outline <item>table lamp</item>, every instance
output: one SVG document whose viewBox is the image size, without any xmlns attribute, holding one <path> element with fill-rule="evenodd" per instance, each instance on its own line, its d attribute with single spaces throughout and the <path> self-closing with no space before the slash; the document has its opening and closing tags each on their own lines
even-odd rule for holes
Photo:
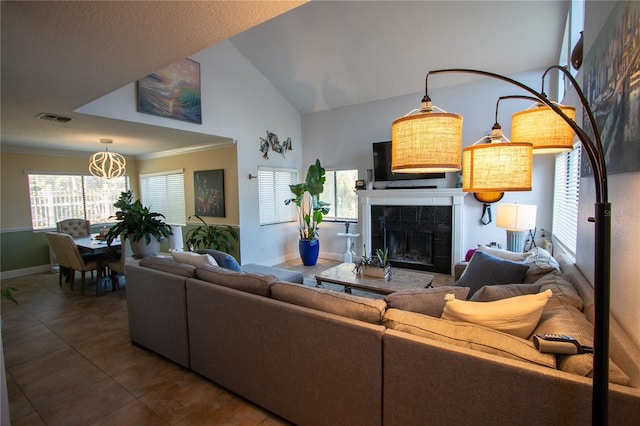
<svg viewBox="0 0 640 426">
<path fill-rule="evenodd" d="M 537 205 L 511 204 L 498 204 L 497 209 L 497 213 L 496 226 L 507 229 L 507 250 L 514 252 L 523 252 L 526 232 L 531 229 L 535 228 L 536 220 L 536 215 Z"/>
</svg>

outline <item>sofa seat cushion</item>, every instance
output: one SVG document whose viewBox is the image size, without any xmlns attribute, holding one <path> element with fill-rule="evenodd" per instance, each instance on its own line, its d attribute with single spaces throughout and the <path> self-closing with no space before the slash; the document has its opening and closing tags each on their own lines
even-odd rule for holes
<svg viewBox="0 0 640 426">
<path fill-rule="evenodd" d="M 195 277 L 196 266 L 177 262 L 170 258 L 166 257 L 145 257 L 140 260 L 139 265 L 145 267 L 189 278 Z"/>
<path fill-rule="evenodd" d="M 196 276 L 201 280 L 231 288 L 263 296 L 269 296 L 271 285 L 277 281 L 276 276 L 255 273 L 239 272 L 230 270 L 220 267 L 206 265 L 196 268 Z"/>
<path fill-rule="evenodd" d="M 537 326 L 544 307 L 552 294 L 551 289 L 540 293 L 513 297 L 491 302 L 478 302 L 458 300 L 451 293 L 446 296 L 447 301 L 442 316 L 443 320 L 462 321 L 484 326 L 489 328 L 507 333 L 526 340 Z"/>
<path fill-rule="evenodd" d="M 386 311 L 382 324 L 388 328 L 474 350 L 516 360 L 524 361 L 551 368 L 555 368 L 555 357 L 550 354 L 540 353 L 530 341 L 481 326 L 469 323 L 450 321 L 421 314 L 391 308 Z"/>
<path fill-rule="evenodd" d="M 300 272 L 275 267 L 256 264 L 247 264 L 241 266 L 241 270 L 245 272 L 252 273 L 257 273 L 271 275 L 277 277 L 278 281 L 283 281 L 302 284 L 304 279 L 303 274 Z"/>
<path fill-rule="evenodd" d="M 469 298 L 483 286 L 490 285 L 522 283 L 524 279 L 528 266 L 522 263 L 498 258 L 490 254 L 478 250 L 474 254 L 460 279 L 456 282 L 455 286 L 470 287 Z"/>
<path fill-rule="evenodd" d="M 386 308 L 386 302 L 381 299 L 374 299 L 348 294 L 327 289 L 310 287 L 287 283 L 279 282 L 272 285 L 271 290 L 271 298 L 300 306 L 301 306 L 354 319 L 374 324 L 380 324 Z"/>
<path fill-rule="evenodd" d="M 394 308 L 423 314 L 433 316 L 438 318 L 442 315 L 445 305 L 445 295 L 450 293 L 455 295 L 456 299 L 465 299 L 469 292 L 469 288 L 465 287 L 447 286 L 430 288 L 402 290 L 387 295 L 383 298 L 387 303 L 388 308 Z"/>
</svg>

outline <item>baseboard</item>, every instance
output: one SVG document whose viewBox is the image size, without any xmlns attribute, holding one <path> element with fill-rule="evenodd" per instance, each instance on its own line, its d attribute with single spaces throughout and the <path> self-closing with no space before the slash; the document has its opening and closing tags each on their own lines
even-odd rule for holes
<svg viewBox="0 0 640 426">
<path fill-rule="evenodd" d="M 0 272 L 0 278 L 1 280 L 12 278 L 25 276 L 39 273 L 48 272 L 52 272 L 51 265 L 48 264 L 32 267 L 20 269 L 5 271 Z"/>
</svg>

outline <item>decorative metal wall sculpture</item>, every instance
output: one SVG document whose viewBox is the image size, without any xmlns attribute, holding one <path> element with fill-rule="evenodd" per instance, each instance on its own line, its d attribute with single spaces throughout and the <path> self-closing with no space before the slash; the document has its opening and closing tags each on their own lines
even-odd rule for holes
<svg viewBox="0 0 640 426">
<path fill-rule="evenodd" d="M 284 142 L 280 142 L 277 135 L 271 132 L 267 131 L 267 138 L 260 138 L 260 150 L 263 154 L 263 158 L 269 159 L 268 154 L 269 149 L 275 152 L 280 154 L 284 157 L 286 152 L 292 149 L 292 142 L 290 137 L 285 140 Z"/>
</svg>

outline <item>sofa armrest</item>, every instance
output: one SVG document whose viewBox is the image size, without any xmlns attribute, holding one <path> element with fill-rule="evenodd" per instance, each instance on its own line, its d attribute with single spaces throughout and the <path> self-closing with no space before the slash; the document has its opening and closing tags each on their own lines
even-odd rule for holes
<svg viewBox="0 0 640 426">
<path fill-rule="evenodd" d="M 459 262 L 454 265 L 454 281 L 456 281 L 460 278 L 467 266 L 468 266 L 469 262 L 468 262 L 462 261 L 464 262 Z"/>
</svg>

